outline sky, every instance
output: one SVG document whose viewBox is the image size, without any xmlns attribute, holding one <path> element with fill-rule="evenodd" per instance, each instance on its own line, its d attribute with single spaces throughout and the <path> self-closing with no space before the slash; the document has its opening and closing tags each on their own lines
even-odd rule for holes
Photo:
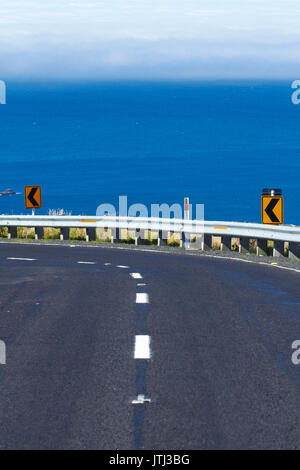
<svg viewBox="0 0 300 470">
<path fill-rule="evenodd" d="M 0 79 L 87 79 L 134 78 L 138 79 L 161 78 L 171 79 L 244 78 L 299 78 L 300 70 L 300 0 L 0 0 Z"/>
</svg>

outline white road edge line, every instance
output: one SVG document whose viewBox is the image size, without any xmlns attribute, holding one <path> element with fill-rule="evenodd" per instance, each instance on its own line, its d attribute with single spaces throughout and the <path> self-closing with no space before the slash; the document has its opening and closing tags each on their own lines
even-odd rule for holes
<svg viewBox="0 0 300 470">
<path fill-rule="evenodd" d="M 140 304 L 140 303 L 144 304 L 145 303 L 149 303 L 149 295 L 146 293 L 136 293 L 136 303 Z"/>
<path fill-rule="evenodd" d="M 300 272 L 300 270 L 296 270 L 298 269 L 283 266 L 272 264 L 273 266 L 278 268 L 280 269 L 284 269 L 296 272 Z M 267 264 L 269 263 L 265 263 L 263 264 Z"/>
<path fill-rule="evenodd" d="M 140 273 L 130 273 L 130 276 L 135 279 L 142 279 L 142 277 Z"/>
<path fill-rule="evenodd" d="M 7 260 L 12 260 L 27 261 L 36 261 L 36 259 L 28 258 L 21 258 L 11 257 L 7 257 Z"/>
<path fill-rule="evenodd" d="M 150 345 L 150 336 L 146 335 L 136 335 L 135 338 L 135 343 L 134 358 L 137 359 L 149 359 L 151 358 Z"/>
</svg>

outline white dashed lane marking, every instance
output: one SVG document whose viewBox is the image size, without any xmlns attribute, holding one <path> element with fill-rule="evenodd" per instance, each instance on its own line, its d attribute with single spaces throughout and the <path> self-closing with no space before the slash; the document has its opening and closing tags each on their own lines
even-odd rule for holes
<svg viewBox="0 0 300 470">
<path fill-rule="evenodd" d="M 142 277 L 140 273 L 130 273 L 130 276 L 135 279 L 142 279 Z"/>
<path fill-rule="evenodd" d="M 116 267 L 118 268 L 127 269 L 129 268 L 129 266 L 121 265 L 117 265 Z"/>
<path fill-rule="evenodd" d="M 113 264 L 108 262 L 103 264 L 106 266 L 111 266 Z"/>
<path fill-rule="evenodd" d="M 149 297 L 147 293 L 136 293 L 136 303 L 149 303 Z"/>
<path fill-rule="evenodd" d="M 134 358 L 137 359 L 150 359 L 151 355 L 150 350 L 150 336 L 146 335 L 136 335 L 135 338 L 135 343 Z"/>
<path fill-rule="evenodd" d="M 140 287 L 142 286 L 146 286 L 146 283 L 137 283 L 137 286 Z"/>
<path fill-rule="evenodd" d="M 97 263 L 95 262 L 81 261 L 76 262 L 79 264 L 84 264 L 93 265 Z"/>
<path fill-rule="evenodd" d="M 36 259 L 28 258 L 19 258 L 11 257 L 7 257 L 7 260 L 11 260 L 24 261 L 36 261 Z"/>
<path fill-rule="evenodd" d="M 0 364 L 2 365 L 6 365 L 6 346 L 4 341 L 0 340 Z"/>
</svg>

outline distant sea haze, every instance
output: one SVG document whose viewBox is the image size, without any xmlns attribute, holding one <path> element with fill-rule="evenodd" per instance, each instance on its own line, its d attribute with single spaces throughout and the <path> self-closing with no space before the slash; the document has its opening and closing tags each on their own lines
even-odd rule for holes
<svg viewBox="0 0 300 470">
<path fill-rule="evenodd" d="M 42 185 L 43 208 L 37 213 L 47 214 L 50 209 L 63 209 L 74 214 L 95 215 L 97 206 L 103 203 L 111 203 L 117 207 L 119 194 L 128 196 L 128 204 L 141 203 L 146 205 L 182 203 L 186 195 L 192 203 L 205 204 L 205 219 L 260 222 L 260 191 L 266 187 L 282 188 L 284 199 L 285 222 L 300 225 L 299 201 L 300 197 L 300 107 L 291 102 L 291 81 L 277 83 L 256 81 L 222 82 L 120 82 L 92 83 L 7 83 L 7 105 L 0 106 L 1 164 L 0 192 L 10 187 L 22 195 L 0 196 L 0 213 L 27 213 L 22 193 L 24 185 Z"/>
</svg>

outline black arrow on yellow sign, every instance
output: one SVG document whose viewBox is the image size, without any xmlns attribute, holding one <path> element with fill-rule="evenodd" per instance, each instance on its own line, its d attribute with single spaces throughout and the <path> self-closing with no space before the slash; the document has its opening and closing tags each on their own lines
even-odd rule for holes
<svg viewBox="0 0 300 470">
<path fill-rule="evenodd" d="M 27 197 L 30 202 L 33 206 L 38 207 L 39 205 L 39 203 L 34 199 L 35 193 L 36 193 L 38 189 L 37 187 L 33 187 Z"/>
<path fill-rule="evenodd" d="M 277 204 L 280 199 L 281 198 L 273 198 L 265 209 L 265 211 L 268 216 L 273 223 L 280 223 L 280 221 L 277 217 L 273 211 L 273 210 Z"/>
</svg>

